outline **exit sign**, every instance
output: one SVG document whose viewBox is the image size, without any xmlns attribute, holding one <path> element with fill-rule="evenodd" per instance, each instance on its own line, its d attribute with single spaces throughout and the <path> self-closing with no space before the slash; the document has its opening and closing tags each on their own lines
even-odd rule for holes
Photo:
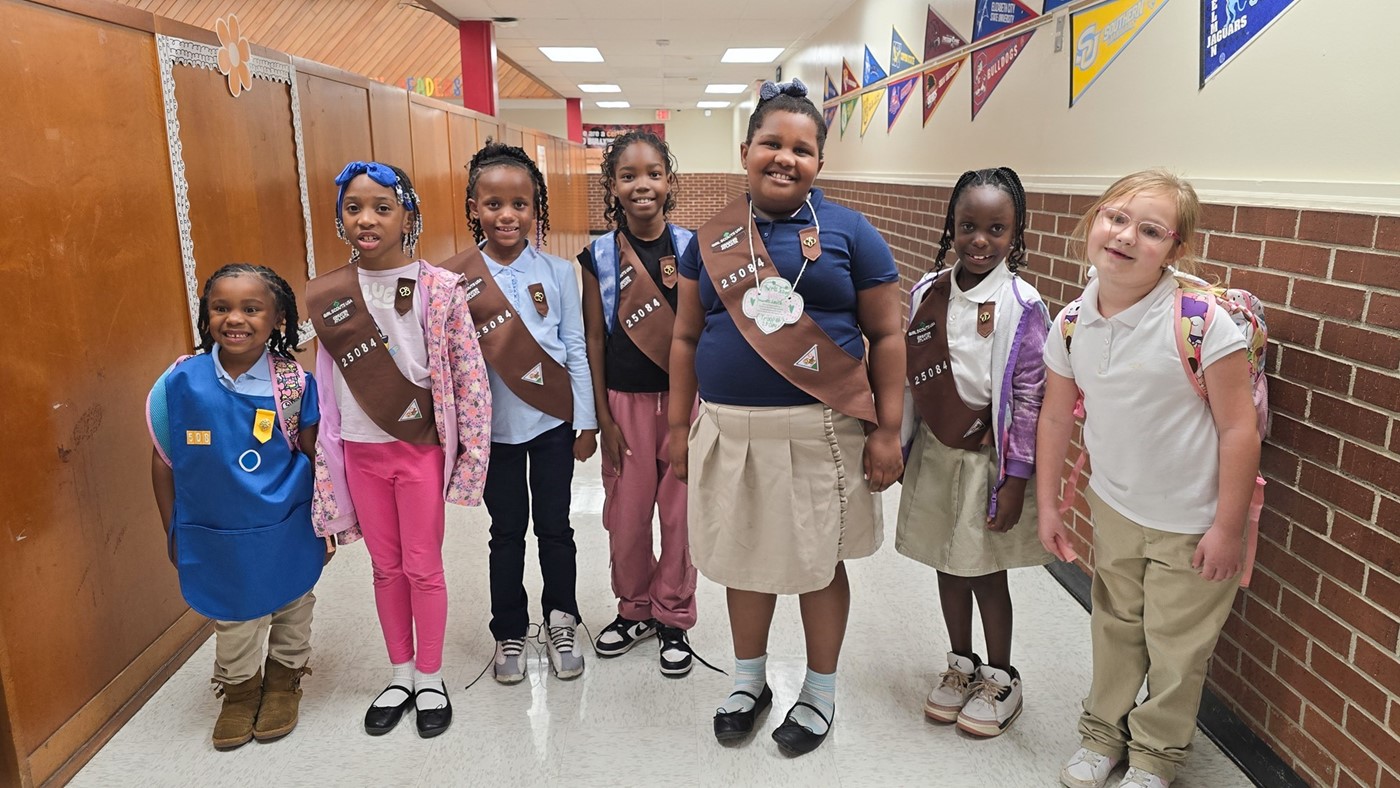
<svg viewBox="0 0 1400 788">
<path fill-rule="evenodd" d="M 671 114 L 669 109 L 657 109 L 655 112 L 655 119 L 658 121 L 669 121 Z"/>
</svg>

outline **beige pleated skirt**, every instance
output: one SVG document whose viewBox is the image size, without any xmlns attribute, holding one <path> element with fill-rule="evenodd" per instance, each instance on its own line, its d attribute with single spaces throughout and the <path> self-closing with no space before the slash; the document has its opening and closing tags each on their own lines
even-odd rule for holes
<svg viewBox="0 0 1400 788">
<path fill-rule="evenodd" d="M 864 480 L 862 462 L 865 438 L 860 421 L 819 404 L 790 407 L 738 407 L 703 402 L 689 436 L 688 501 L 689 535 L 693 564 L 708 578 L 729 588 L 776 594 L 800 594 L 825 588 L 832 581 L 838 561 L 869 556 L 879 548 L 884 534 L 880 495 L 871 493 Z"/>
<path fill-rule="evenodd" d="M 920 423 L 905 469 L 896 532 L 896 551 L 950 575 L 974 577 L 1012 568 L 1045 565 L 1054 560 L 1039 542 L 1037 531 L 1037 509 L 1033 481 L 1028 485 L 1021 517 L 1010 531 L 1000 534 L 986 528 L 990 491 L 998 473 L 995 457 L 990 445 L 975 452 L 947 447 L 934 436 L 925 424 Z"/>
</svg>

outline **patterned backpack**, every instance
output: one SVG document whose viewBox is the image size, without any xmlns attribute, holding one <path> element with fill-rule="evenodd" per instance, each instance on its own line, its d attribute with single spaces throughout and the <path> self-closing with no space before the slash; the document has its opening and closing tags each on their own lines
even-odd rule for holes
<svg viewBox="0 0 1400 788">
<path fill-rule="evenodd" d="M 1201 358 L 1203 340 L 1215 313 L 1209 307 L 1213 302 L 1228 315 L 1244 336 L 1247 365 L 1258 430 L 1261 441 L 1268 436 L 1270 425 L 1266 372 L 1267 326 L 1261 301 L 1247 290 L 1214 286 L 1196 276 L 1175 272 L 1178 287 L 1175 293 L 1174 307 L 1175 341 L 1184 371 L 1197 395 L 1209 405 L 1209 400 Z M 1261 475 L 1256 475 L 1255 489 L 1249 509 L 1245 560 L 1241 586 L 1248 587 L 1256 552 L 1258 523 L 1262 509 L 1265 481 Z M 1067 305 L 1061 325 L 1061 333 L 1067 353 L 1071 350 L 1073 332 L 1082 303 L 1082 297 L 1073 300 Z M 1073 505 L 1086 453 L 1082 450 L 1072 470 L 1060 508 L 1061 515 Z M 1075 415 L 1081 419 L 1085 416 L 1082 392 L 1075 405 Z"/>
</svg>

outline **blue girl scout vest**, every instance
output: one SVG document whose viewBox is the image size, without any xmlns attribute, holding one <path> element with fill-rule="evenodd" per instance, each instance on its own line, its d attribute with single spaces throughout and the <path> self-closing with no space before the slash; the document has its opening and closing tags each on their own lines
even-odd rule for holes
<svg viewBox="0 0 1400 788">
<path fill-rule="evenodd" d="M 176 365 L 167 375 L 165 388 L 171 446 L 167 447 L 175 482 L 175 501 L 170 533 L 182 594 L 192 609 L 214 620 L 245 621 L 267 615 L 308 592 L 320 578 L 326 545 L 314 533 L 311 522 L 313 471 L 309 457 L 289 446 L 278 418 L 258 430 L 259 411 L 277 413 L 274 398 L 228 392 L 217 380 L 212 356 L 202 353 Z M 261 441 L 255 431 L 270 437 Z"/>
</svg>

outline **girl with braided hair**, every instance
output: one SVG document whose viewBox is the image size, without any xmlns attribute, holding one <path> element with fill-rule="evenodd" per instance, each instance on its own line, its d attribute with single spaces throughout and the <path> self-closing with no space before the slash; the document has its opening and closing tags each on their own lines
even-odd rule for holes
<svg viewBox="0 0 1400 788">
<path fill-rule="evenodd" d="M 411 708 L 419 736 L 429 738 L 445 732 L 452 722 L 452 707 L 441 676 L 447 602 L 442 554 L 445 523 L 444 502 L 467 506 L 480 504 L 489 446 L 490 399 L 485 370 L 459 274 L 415 258 L 415 246 L 422 228 L 421 202 L 405 172 L 378 162 L 351 161 L 337 177 L 336 227 L 351 249 L 351 263 L 309 282 L 306 301 L 319 342 L 316 371 L 325 384 L 320 401 L 324 422 L 318 446 L 313 514 L 317 529 L 345 544 L 363 537 L 371 559 L 376 607 L 393 676 L 365 713 L 364 728 L 369 735 L 387 734 Z"/>
<path fill-rule="evenodd" d="M 896 551 L 937 569 L 939 596 L 950 641 L 947 668 L 925 702 L 925 716 L 986 738 L 999 735 L 1018 717 L 1022 707 L 1021 679 L 1011 663 L 1012 608 L 1006 569 L 1047 564 L 1054 558 L 1039 543 L 1034 488 L 1027 489 L 1035 470 L 1036 427 L 1046 380 L 1042 355 L 1050 318 L 1039 293 L 1015 274 L 1025 263 L 1026 204 L 1023 186 L 1014 170 L 1003 167 L 965 172 L 952 190 L 935 268 L 913 287 L 906 343 L 908 359 L 904 437 L 910 445 L 899 510 Z M 985 664 L 973 650 L 972 621 L 974 601 L 981 614 L 987 653 Z M 945 261 L 950 250 L 957 256 L 950 269 Z"/>
<path fill-rule="evenodd" d="M 193 609 L 215 620 L 216 646 L 213 684 L 223 703 L 213 731 L 213 746 L 221 751 L 236 748 L 255 738 L 265 742 L 286 735 L 297 725 L 301 676 L 308 671 L 314 586 L 335 545 L 315 535 L 311 520 L 312 468 L 319 419 L 316 382 L 292 359 L 298 315 L 294 296 L 286 281 L 270 268 L 242 263 L 220 267 L 204 285 L 198 312 L 199 354 L 179 359 L 156 382 L 147 401 L 147 418 L 155 447 L 152 460 L 153 487 L 183 596 Z"/>
<path fill-rule="evenodd" d="M 533 518 L 543 581 L 541 608 L 551 670 L 561 679 L 575 678 L 584 671 L 583 653 L 574 635 L 580 618 L 576 594 L 576 547 L 569 516 L 574 461 L 586 461 L 596 450 L 597 425 L 576 273 L 572 264 L 538 249 L 548 230 L 548 196 L 544 176 L 521 148 L 489 141 L 470 161 L 466 209 L 481 251 L 469 250 L 446 264 L 464 266 L 468 279 L 467 289 L 487 365 L 493 402 L 491 454 L 483 498 L 491 518 L 489 567 L 492 615 L 490 626 L 496 645 L 492 676 L 502 684 L 518 683 L 526 676 L 525 640 L 531 628 L 528 597 L 523 584 L 527 530 Z"/>
</svg>

